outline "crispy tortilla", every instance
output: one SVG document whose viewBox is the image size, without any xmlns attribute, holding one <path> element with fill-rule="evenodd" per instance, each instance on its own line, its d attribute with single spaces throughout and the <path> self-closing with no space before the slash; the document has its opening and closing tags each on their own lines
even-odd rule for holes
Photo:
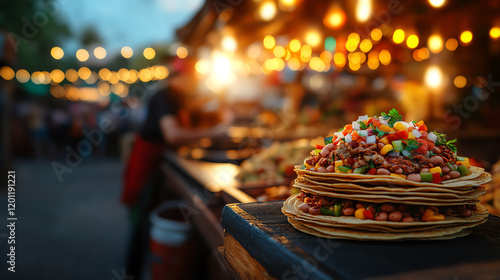
<svg viewBox="0 0 500 280">
<path fill-rule="evenodd" d="M 309 219 L 331 223 L 332 225 L 336 223 L 358 225 L 377 225 L 397 228 L 412 227 L 416 227 L 434 225 L 446 225 L 459 223 L 462 224 L 479 222 L 487 218 L 488 214 L 485 208 L 480 204 L 477 205 L 478 210 L 470 217 L 447 216 L 444 221 L 416 222 L 401 222 L 366 220 L 358 219 L 352 216 L 342 216 L 338 217 L 326 215 L 312 215 L 299 210 L 298 208 L 302 202 L 297 199 L 298 194 L 295 194 L 283 202 L 283 211 L 294 214 L 299 217 L 306 219 Z"/>
<path fill-rule="evenodd" d="M 365 174 L 343 173 L 322 173 L 314 171 L 300 169 L 297 165 L 294 171 L 299 175 L 308 178 L 313 178 L 322 181 L 328 181 L 329 179 L 333 179 L 337 181 L 344 180 L 360 182 L 361 183 L 377 184 L 384 183 L 390 186 L 398 186 L 402 185 L 406 186 L 427 187 L 455 188 L 464 187 L 477 186 L 491 181 L 491 174 L 484 172 L 483 168 L 470 166 L 471 174 L 451 180 L 444 181 L 440 184 L 425 182 L 416 182 L 394 176 L 384 175 L 371 175 Z"/>
<path fill-rule="evenodd" d="M 365 241 L 371 241 L 375 240 L 380 241 L 407 240 L 446 240 L 466 236 L 471 232 L 470 228 L 480 224 L 484 221 L 464 226 L 458 226 L 442 228 L 438 228 L 420 232 L 400 233 L 379 233 L 329 227 L 317 225 L 305 222 L 300 222 L 289 216 L 288 220 L 292 226 L 298 230 L 311 235 L 327 238 L 356 240 Z"/>
<path fill-rule="evenodd" d="M 301 184 L 294 184 L 294 187 L 300 188 L 303 191 L 317 195 L 327 196 L 336 198 L 349 199 L 377 203 L 383 203 L 387 202 L 394 203 L 401 203 L 415 205 L 438 206 L 460 205 L 467 204 L 476 204 L 480 201 L 478 199 L 462 198 L 450 198 L 446 199 L 430 197 L 410 196 L 402 196 L 404 197 L 386 195 L 372 194 L 356 194 L 335 192 L 329 189 L 326 190 Z M 485 192 L 483 191 L 479 191 L 480 194 Z"/>
</svg>

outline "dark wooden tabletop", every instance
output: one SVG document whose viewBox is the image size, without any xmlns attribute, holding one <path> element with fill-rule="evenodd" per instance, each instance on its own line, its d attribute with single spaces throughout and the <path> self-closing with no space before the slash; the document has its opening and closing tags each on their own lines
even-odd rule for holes
<svg viewBox="0 0 500 280">
<path fill-rule="evenodd" d="M 446 241 L 395 241 L 391 242 L 359 241 L 328 239 L 308 235 L 294 229 L 287 221 L 286 216 L 281 213 L 282 202 L 264 202 L 260 203 L 230 204 L 225 207 L 222 214 L 222 227 L 230 234 L 276 279 L 363 279 L 367 278 L 398 279 L 500 279 L 500 217 L 490 215 L 487 222 L 476 228 L 469 236 Z"/>
</svg>

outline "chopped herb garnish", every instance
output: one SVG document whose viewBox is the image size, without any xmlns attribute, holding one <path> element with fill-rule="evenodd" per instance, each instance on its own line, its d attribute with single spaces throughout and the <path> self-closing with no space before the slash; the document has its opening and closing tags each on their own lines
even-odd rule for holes
<svg viewBox="0 0 500 280">
<path fill-rule="evenodd" d="M 338 130 L 336 131 L 339 132 L 340 132 L 344 130 L 344 127 L 342 127 Z"/>
<path fill-rule="evenodd" d="M 332 142 L 333 137 L 326 137 L 324 141 L 325 145 L 331 144 Z"/>
<path fill-rule="evenodd" d="M 390 110 L 388 114 L 383 112 L 382 111 L 381 115 L 387 118 L 388 116 L 389 118 L 389 119 L 388 123 L 390 127 L 393 127 L 395 123 L 402 120 L 402 115 L 400 115 L 398 111 L 394 108 Z"/>
<path fill-rule="evenodd" d="M 457 148 L 456 147 L 453 143 L 457 142 L 457 139 L 455 139 L 448 141 L 446 139 L 446 135 L 435 131 L 432 132 L 437 136 L 436 144 L 441 145 L 447 146 L 451 151 L 455 153 L 457 152 Z"/>
<path fill-rule="evenodd" d="M 358 122 L 360 125 L 360 129 L 363 130 L 367 129 L 369 127 L 362 121 L 358 121 Z"/>
<path fill-rule="evenodd" d="M 370 128 L 371 126 L 373 131 L 379 138 L 384 136 L 385 134 L 389 134 L 389 132 L 385 132 L 379 129 L 372 123 L 369 126 Z"/>
</svg>

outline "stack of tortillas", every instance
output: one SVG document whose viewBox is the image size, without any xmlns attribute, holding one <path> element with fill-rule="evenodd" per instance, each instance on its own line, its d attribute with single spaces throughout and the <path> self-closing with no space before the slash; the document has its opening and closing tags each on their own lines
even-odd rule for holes
<svg viewBox="0 0 500 280">
<path fill-rule="evenodd" d="M 485 222 L 488 215 L 486 210 L 479 202 L 478 197 L 484 193 L 484 189 L 481 185 L 491 181 L 491 175 L 476 167 L 471 167 L 472 174 L 438 184 L 423 182 L 416 182 L 392 176 L 339 173 L 322 173 L 301 169 L 297 167 L 296 172 L 298 176 L 294 185 L 304 193 L 340 199 L 354 200 L 360 202 L 378 204 L 386 203 L 423 206 L 446 207 L 475 204 L 477 209 L 470 217 L 463 217 L 459 215 L 449 215 L 442 221 L 420 221 L 406 222 L 382 221 L 371 219 L 359 219 L 353 216 L 313 215 L 298 209 L 303 202 L 298 199 L 298 195 L 291 196 L 283 204 L 282 212 L 288 216 L 288 221 L 297 229 L 303 232 L 317 236 L 329 238 L 367 240 L 450 239 L 467 235 L 471 232 L 472 228 Z"/>
</svg>

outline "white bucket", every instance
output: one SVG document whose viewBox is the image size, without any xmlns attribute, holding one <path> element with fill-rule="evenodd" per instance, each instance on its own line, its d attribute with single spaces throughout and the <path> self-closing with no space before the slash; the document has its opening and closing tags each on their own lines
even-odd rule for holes
<svg viewBox="0 0 500 280">
<path fill-rule="evenodd" d="M 156 208 L 154 210 L 150 215 L 151 226 L 150 233 L 151 239 L 160 244 L 174 247 L 182 245 L 188 238 L 193 228 L 191 224 L 184 220 L 181 209 L 183 202 L 179 200 L 174 201 L 169 201 L 162 204 Z"/>
</svg>

